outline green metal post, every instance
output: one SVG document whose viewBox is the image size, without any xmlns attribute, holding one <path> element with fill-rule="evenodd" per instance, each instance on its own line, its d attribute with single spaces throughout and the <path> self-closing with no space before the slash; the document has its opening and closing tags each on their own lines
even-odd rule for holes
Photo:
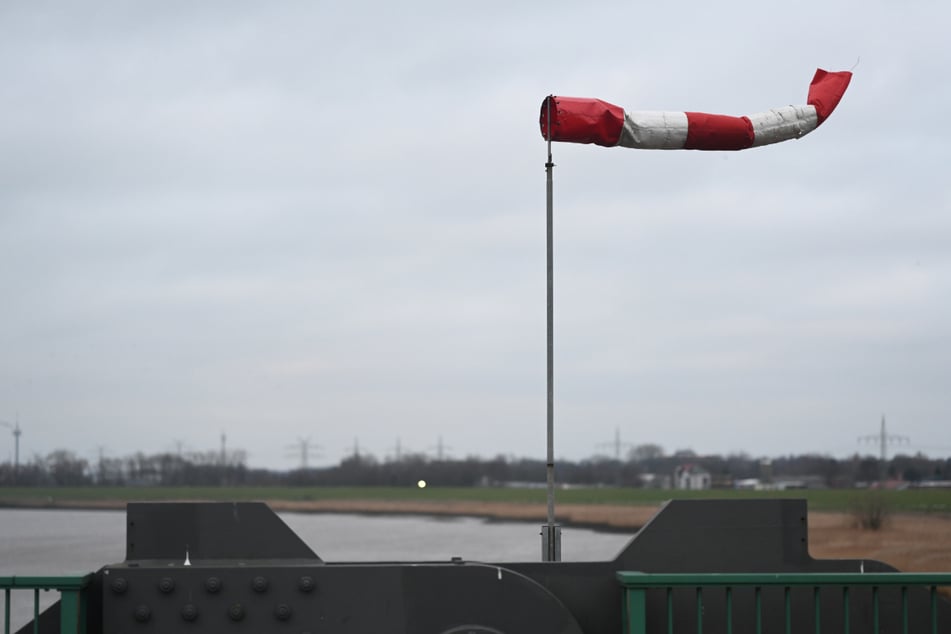
<svg viewBox="0 0 951 634">
<path fill-rule="evenodd" d="M 903 585 L 901 589 L 902 605 L 902 634 L 908 634 L 908 600 L 907 587 Z"/>
<path fill-rule="evenodd" d="M 626 594 L 625 608 L 627 617 L 627 634 L 646 634 L 647 630 L 646 625 L 646 589 L 640 588 L 638 589 L 627 589 Z"/>
<path fill-rule="evenodd" d="M 785 634 L 792 634 L 791 611 L 790 591 L 790 587 L 786 586 L 784 589 L 784 602 L 785 624 Z"/>
<path fill-rule="evenodd" d="M 697 634 L 702 634 L 703 626 L 703 606 L 702 587 L 696 587 L 696 601 L 697 623 Z"/>
<path fill-rule="evenodd" d="M 732 634 L 733 629 L 732 626 L 733 622 L 732 613 L 732 587 L 727 586 L 726 591 L 726 610 L 727 630 L 727 634 Z"/>
<path fill-rule="evenodd" d="M 667 625 L 667 630 L 668 634 L 673 634 L 674 630 L 674 621 L 673 602 L 672 595 L 673 589 L 669 586 L 666 590 Z"/>
<path fill-rule="evenodd" d="M 938 590 L 937 586 L 931 586 L 931 634 L 938 634 Z"/>
<path fill-rule="evenodd" d="M 879 623 L 879 605 L 878 586 L 873 586 L 872 594 L 873 598 L 873 628 L 874 634 L 880 634 Z"/>
<path fill-rule="evenodd" d="M 756 585 L 755 590 L 755 606 L 756 634 L 762 634 L 762 610 L 761 587 Z"/>
<path fill-rule="evenodd" d="M 6 587 L 5 592 L 5 598 L 4 605 L 5 603 L 4 622 L 4 634 L 10 634 L 10 623 L 11 601 L 11 589 Z"/>
<path fill-rule="evenodd" d="M 937 590 L 936 586 L 931 586 L 930 591 L 931 622 L 932 634 L 937 634 Z"/>
<path fill-rule="evenodd" d="M 845 586 L 843 589 L 843 602 L 844 624 L 844 634 L 850 634 L 850 617 L 849 594 L 849 587 Z"/>
<path fill-rule="evenodd" d="M 821 628 L 821 610 L 820 587 L 816 586 L 814 589 L 814 628 L 815 634 L 820 634 Z"/>
<path fill-rule="evenodd" d="M 39 619 L 40 609 L 39 611 L 40 600 L 39 596 L 40 592 L 40 588 L 34 588 L 33 595 L 34 595 L 33 606 L 33 634 L 39 634 Z"/>
<path fill-rule="evenodd" d="M 80 597 L 80 590 L 62 590 L 60 602 L 60 634 L 83 634 L 84 629 L 81 622 Z"/>
</svg>

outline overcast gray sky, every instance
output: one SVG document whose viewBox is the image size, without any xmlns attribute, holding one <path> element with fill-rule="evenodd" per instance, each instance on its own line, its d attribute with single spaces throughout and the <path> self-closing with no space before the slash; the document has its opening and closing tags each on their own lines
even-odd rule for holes
<svg viewBox="0 0 951 634">
<path fill-rule="evenodd" d="M 287 469 L 299 464 L 291 448 L 300 438 L 323 447 L 311 464 L 335 464 L 354 444 L 382 459 L 400 442 L 404 451 L 433 451 L 441 436 L 450 456 L 505 454 L 545 458 L 545 146 L 538 129 L 538 108 L 546 94 L 597 97 L 634 110 L 689 110 L 741 115 L 804 101 L 814 69 L 856 70 L 851 86 L 831 119 L 803 140 L 732 153 L 662 152 L 563 144 L 555 145 L 556 455 L 574 460 L 606 452 L 618 428 L 624 443 L 759 455 L 877 452 L 856 438 L 877 432 L 883 413 L 892 433 L 910 437 L 909 449 L 951 455 L 951 165 L 948 7 L 942 2 L 797 3 L 439 2 L 3 2 L 0 16 L 0 419 L 20 422 L 22 459 L 66 447 L 83 456 L 217 448 L 224 432 L 229 448 L 247 450 L 250 466 Z M 0 429 L 0 462 L 12 458 L 13 436 Z"/>
</svg>

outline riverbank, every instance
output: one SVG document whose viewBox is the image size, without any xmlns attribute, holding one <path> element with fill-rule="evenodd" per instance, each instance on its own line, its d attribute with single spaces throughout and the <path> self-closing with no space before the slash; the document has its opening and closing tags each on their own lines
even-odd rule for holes
<svg viewBox="0 0 951 634">
<path fill-rule="evenodd" d="M 951 517 L 945 514 L 894 513 L 888 516 L 883 527 L 877 531 L 858 529 L 855 515 L 843 512 L 809 512 L 809 552 L 816 559 L 871 559 L 883 561 L 901 570 L 911 572 L 951 572 Z M 270 503 L 275 510 L 286 512 L 311 512 L 442 515 L 479 517 L 499 521 L 521 521 L 542 523 L 546 521 L 547 509 L 546 505 L 466 501 L 432 503 L 419 501 L 351 500 L 330 500 L 296 501 L 276 500 Z M 660 509 L 660 505 L 559 504 L 557 508 L 558 522 L 566 527 L 581 527 L 604 531 L 637 533 Z"/>
<path fill-rule="evenodd" d="M 875 531 L 858 529 L 853 515 L 845 512 L 809 511 L 809 551 L 817 559 L 862 558 L 883 561 L 903 571 L 916 572 L 951 572 L 951 518 L 944 514 L 895 513 L 888 515 L 884 527 Z M 346 513 L 388 515 L 409 514 L 429 516 L 466 516 L 483 518 L 492 521 L 517 521 L 545 523 L 548 508 L 543 504 L 532 504 L 470 500 L 424 500 L 338 499 L 296 500 L 265 500 L 275 511 L 302 513 Z M 557 506 L 558 522 L 567 528 L 581 527 L 605 531 L 634 533 L 651 519 L 661 505 L 568 504 Z M 120 510 L 125 509 L 125 500 L 96 500 L 56 499 L 50 498 L 7 500 L 1 505 L 11 508 L 103 509 Z"/>
<path fill-rule="evenodd" d="M 546 505 L 474 500 L 440 500 L 326 499 L 308 500 L 264 499 L 274 511 L 306 513 L 346 513 L 370 515 L 404 515 L 474 517 L 495 521 L 545 522 L 547 518 Z M 558 522 L 566 526 L 590 528 L 603 531 L 635 533 L 659 510 L 660 505 L 560 504 L 559 504 L 557 508 Z M 8 508 L 100 510 L 124 510 L 128 500 L 114 499 L 94 499 L 58 498 L 49 496 L 0 500 L 0 507 Z M 182 501 L 199 501 L 191 498 Z"/>
</svg>

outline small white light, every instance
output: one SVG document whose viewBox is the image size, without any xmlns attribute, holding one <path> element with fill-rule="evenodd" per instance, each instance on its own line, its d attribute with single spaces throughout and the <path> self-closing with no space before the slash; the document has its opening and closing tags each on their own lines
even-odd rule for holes
<svg viewBox="0 0 951 634">
<path fill-rule="evenodd" d="M 419 480 L 417 484 L 418 488 L 422 489 L 426 487 L 427 485 L 426 481 L 421 479 L 422 480 Z"/>
</svg>

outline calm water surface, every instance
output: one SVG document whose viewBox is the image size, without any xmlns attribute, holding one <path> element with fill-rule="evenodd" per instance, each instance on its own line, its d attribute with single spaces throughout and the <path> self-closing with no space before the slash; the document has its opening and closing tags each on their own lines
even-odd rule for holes
<svg viewBox="0 0 951 634">
<path fill-rule="evenodd" d="M 324 561 L 442 561 L 457 556 L 468 560 L 503 562 L 540 560 L 539 524 L 492 522 L 471 518 L 434 518 L 410 516 L 376 516 L 282 513 L 281 517 Z M 23 575 L 54 575 L 95 571 L 104 565 L 123 561 L 125 557 L 125 512 L 119 511 L 0 510 L 0 576 Z M 562 540 L 563 559 L 567 561 L 612 560 L 632 536 L 623 534 L 601 533 L 585 529 L 564 528 Z M 13 594 L 12 625 L 28 622 L 32 614 L 32 593 L 23 591 Z M 54 599 L 49 593 L 44 593 L 44 605 Z M 0 598 L 0 623 L 3 615 L 3 602 Z"/>
</svg>

